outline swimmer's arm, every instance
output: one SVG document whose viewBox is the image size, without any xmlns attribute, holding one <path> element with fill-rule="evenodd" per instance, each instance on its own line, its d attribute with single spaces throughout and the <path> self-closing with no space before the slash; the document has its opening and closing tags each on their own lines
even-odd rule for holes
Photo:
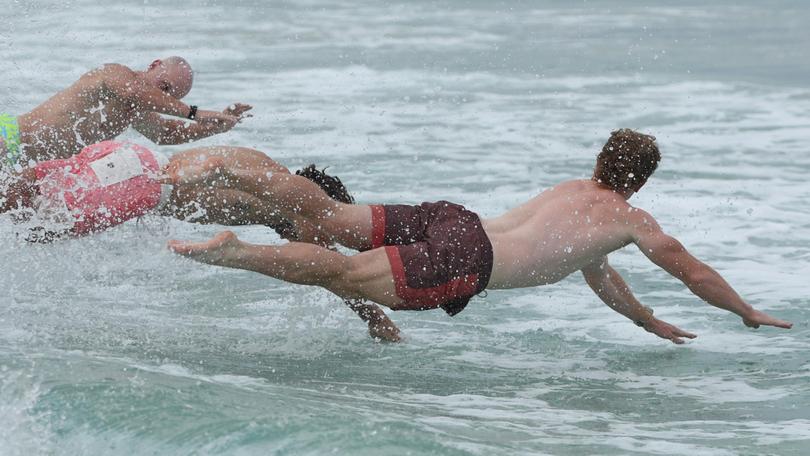
<svg viewBox="0 0 810 456">
<path fill-rule="evenodd" d="M 741 298 L 737 292 L 713 269 L 690 254 L 678 240 L 664 233 L 655 220 L 648 214 L 637 209 L 634 233 L 634 241 L 647 258 L 670 274 L 683 282 L 692 293 L 714 306 L 739 315 L 747 326 L 757 327 L 762 324 L 786 328 L 790 328 L 793 324 L 769 316 L 755 309 Z"/>
<path fill-rule="evenodd" d="M 155 112 L 177 117 L 187 118 L 191 110 L 189 106 L 165 93 L 159 89 L 146 84 L 139 80 L 135 72 L 125 66 L 117 64 L 106 64 L 100 70 L 102 89 L 107 93 L 125 102 L 130 103 L 133 108 L 142 113 Z"/>
<path fill-rule="evenodd" d="M 582 269 L 582 273 L 589 286 L 605 304 L 615 311 L 635 322 L 642 322 L 644 329 L 662 338 L 670 340 L 678 345 L 684 343 L 682 337 L 693 338 L 697 336 L 654 317 L 651 311 L 640 303 L 635 297 L 629 287 L 617 271 L 608 264 L 607 257 L 603 257 L 602 259 Z"/>
<path fill-rule="evenodd" d="M 383 311 L 380 307 L 374 304 L 359 300 L 345 300 L 344 303 L 364 321 L 368 324 L 369 333 L 372 337 L 381 339 L 390 342 L 396 342 L 400 341 L 400 330 L 396 325 Z"/>
<path fill-rule="evenodd" d="M 132 125 L 136 130 L 156 144 L 161 145 L 175 145 L 182 144 L 206 138 L 226 131 L 233 127 L 233 123 L 229 122 L 223 122 L 213 123 L 209 122 L 203 123 L 162 118 L 157 112 L 151 112 L 144 115 Z"/>
<path fill-rule="evenodd" d="M 362 299 L 345 299 L 344 303 L 364 321 L 368 324 L 369 333 L 373 338 L 384 340 L 388 342 L 399 342 L 401 339 L 399 335 L 400 331 L 396 325 L 384 312 L 378 305 L 366 301 Z M 334 240 L 325 235 L 322 231 L 304 219 L 299 217 L 295 217 L 294 223 L 297 241 L 311 243 L 334 250 L 336 249 Z"/>
<path fill-rule="evenodd" d="M 581 271 L 588 285 L 607 306 L 631 320 L 645 322 L 653 315 L 635 297 L 624 281 L 614 269 L 608 264 L 607 257 L 603 257 L 601 260 L 585 267 Z"/>
</svg>

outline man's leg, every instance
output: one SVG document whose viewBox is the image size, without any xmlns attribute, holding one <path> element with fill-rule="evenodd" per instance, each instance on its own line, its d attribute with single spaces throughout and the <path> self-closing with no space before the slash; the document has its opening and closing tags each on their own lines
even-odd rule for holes
<svg viewBox="0 0 810 456">
<path fill-rule="evenodd" d="M 292 243 L 281 246 L 270 246 L 254 245 L 242 242 L 231 232 L 223 232 L 208 241 L 200 243 L 190 243 L 178 241 L 169 241 L 169 248 L 179 254 L 203 263 L 253 271 L 292 283 L 323 287 L 345 299 L 367 299 L 396 310 L 405 308 L 404 302 L 396 295 L 393 277 L 385 250 L 381 248 L 351 256 L 347 256 L 316 245 L 301 243 Z"/>
<path fill-rule="evenodd" d="M 243 147 L 221 146 L 210 146 L 189 149 L 179 152 L 171 157 L 166 169 L 167 174 L 182 173 L 184 169 L 195 169 L 203 164 L 208 160 L 214 158 L 220 166 L 235 170 L 266 169 L 275 173 L 289 173 L 288 169 L 258 150 Z"/>
<path fill-rule="evenodd" d="M 228 225 L 262 224 L 269 226 L 285 239 L 316 243 L 323 246 L 329 245 L 320 242 L 324 237 L 316 227 L 307 226 L 304 220 L 293 223 L 289 223 L 269 207 L 265 201 L 237 190 L 181 186 L 173 192 L 171 203 L 161 214 L 198 223 L 214 223 Z M 400 341 L 399 329 L 385 314 L 379 306 L 359 300 L 344 300 L 348 307 L 367 323 L 370 336 L 390 342 Z"/>
<path fill-rule="evenodd" d="M 332 243 L 331 237 L 322 231 L 320 224 L 314 224 L 297 214 L 290 220 L 281 216 L 280 211 L 268 201 L 238 190 L 206 185 L 176 185 L 168 210 L 163 214 L 200 223 L 217 223 L 227 225 L 262 224 L 271 227 L 285 239 L 314 243 L 325 247 Z M 272 173 L 289 174 L 288 170 L 259 151 L 237 147 L 208 147 L 191 149 L 174 155 L 166 171 L 170 176 L 198 172 L 208 160 L 213 158 L 217 166 L 237 170 L 262 169 L 262 174 Z M 346 304 L 368 324 L 370 334 L 374 337 L 393 342 L 400 339 L 398 328 L 377 305 L 354 300 L 345 300 Z"/>
<path fill-rule="evenodd" d="M 160 214 L 195 223 L 208 224 L 214 223 L 229 226 L 254 225 L 255 224 L 273 226 L 280 225 L 285 221 L 277 210 L 273 209 L 268 203 L 252 195 L 237 190 L 222 188 L 185 185 L 174 187 L 168 204 L 161 210 Z"/>
<path fill-rule="evenodd" d="M 366 250 L 372 247 L 372 218 L 370 206 L 340 203 L 331 198 L 315 183 L 301 176 L 278 172 L 271 168 L 258 168 L 246 169 L 232 166 L 220 157 L 211 157 L 203 163 L 198 162 L 180 168 L 168 169 L 165 181 L 177 185 L 196 185 L 205 184 L 239 190 L 266 201 L 280 211 L 285 218 L 293 220 L 301 218 L 316 226 L 326 234 L 344 246 L 357 250 Z"/>
<path fill-rule="evenodd" d="M 160 214 L 198 223 L 216 223 L 230 226 L 255 224 L 278 226 L 284 222 L 278 211 L 262 200 L 252 195 L 236 190 L 207 185 L 176 185 L 173 190 L 169 204 Z M 213 146 L 188 149 L 172 156 L 165 170 L 166 174 L 183 174 L 185 169 L 195 169 L 210 159 L 216 158 L 217 162 L 232 169 L 267 169 L 279 173 L 288 173 L 287 169 L 258 150 L 240 147 Z"/>
</svg>

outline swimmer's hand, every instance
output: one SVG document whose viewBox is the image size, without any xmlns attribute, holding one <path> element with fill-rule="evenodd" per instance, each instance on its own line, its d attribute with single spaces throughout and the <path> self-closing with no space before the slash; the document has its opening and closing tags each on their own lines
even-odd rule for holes
<svg viewBox="0 0 810 456">
<path fill-rule="evenodd" d="M 233 115 L 223 112 L 200 110 L 196 113 L 195 121 L 205 127 L 210 132 L 214 134 L 227 132 L 235 126 L 239 122 L 239 118 Z"/>
<path fill-rule="evenodd" d="M 382 341 L 395 343 L 401 341 L 400 330 L 388 317 L 385 317 L 385 321 L 381 321 L 375 322 L 369 321 L 368 325 L 369 335 L 376 340 L 378 339 Z"/>
<path fill-rule="evenodd" d="M 252 110 L 253 107 L 251 105 L 239 103 L 236 103 L 223 110 L 223 113 L 229 115 L 236 117 L 238 122 L 240 122 L 246 118 L 252 117 L 252 114 L 244 114 L 248 111 Z"/>
<path fill-rule="evenodd" d="M 759 328 L 760 325 L 773 326 L 786 329 L 792 329 L 792 323 L 774 318 L 768 315 L 763 312 L 752 309 L 749 313 L 743 316 L 743 321 L 746 326 L 754 328 Z"/>
<path fill-rule="evenodd" d="M 685 341 L 681 338 L 686 338 L 693 339 L 697 337 L 697 335 L 682 330 L 675 326 L 658 319 L 654 317 L 650 317 L 644 325 L 645 330 L 660 337 L 671 341 L 676 344 L 683 344 Z"/>
</svg>

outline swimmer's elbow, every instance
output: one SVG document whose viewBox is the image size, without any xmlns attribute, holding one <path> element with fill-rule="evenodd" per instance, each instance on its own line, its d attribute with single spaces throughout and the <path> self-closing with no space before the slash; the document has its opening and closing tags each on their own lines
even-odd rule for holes
<svg viewBox="0 0 810 456">
<path fill-rule="evenodd" d="M 606 284 L 609 277 L 605 270 L 593 269 L 582 269 L 581 272 L 586 283 L 597 295 L 601 294 L 606 287 L 605 283 Z"/>
<path fill-rule="evenodd" d="M 605 256 L 592 263 L 587 265 L 580 270 L 587 283 L 600 281 L 607 277 L 609 267 L 606 256 Z"/>
</svg>

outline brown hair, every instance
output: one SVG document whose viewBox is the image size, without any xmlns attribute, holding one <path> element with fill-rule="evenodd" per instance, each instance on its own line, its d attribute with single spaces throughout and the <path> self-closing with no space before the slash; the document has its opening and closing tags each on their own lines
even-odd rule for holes
<svg viewBox="0 0 810 456">
<path fill-rule="evenodd" d="M 346 188 L 339 178 L 326 174 L 326 168 L 319 171 L 313 163 L 308 166 L 298 171 L 294 174 L 304 177 L 317 184 L 333 199 L 342 203 L 349 204 L 354 204 L 354 199 L 348 192 Z"/>
<path fill-rule="evenodd" d="M 636 189 L 645 182 L 653 174 L 661 158 L 654 136 L 643 134 L 630 129 L 622 129 L 611 132 L 611 136 L 603 147 L 601 152 L 598 156 L 594 176 L 599 182 L 609 186 L 615 191 L 622 192 L 631 188 Z"/>
<path fill-rule="evenodd" d="M 334 200 L 347 204 L 354 204 L 354 199 L 339 178 L 326 174 L 326 169 L 318 170 L 314 163 L 295 172 L 296 175 L 301 176 L 315 183 Z M 287 220 L 285 220 L 273 225 L 267 225 L 275 231 L 281 238 L 289 240 L 298 240 L 298 233 L 293 223 Z"/>
</svg>

